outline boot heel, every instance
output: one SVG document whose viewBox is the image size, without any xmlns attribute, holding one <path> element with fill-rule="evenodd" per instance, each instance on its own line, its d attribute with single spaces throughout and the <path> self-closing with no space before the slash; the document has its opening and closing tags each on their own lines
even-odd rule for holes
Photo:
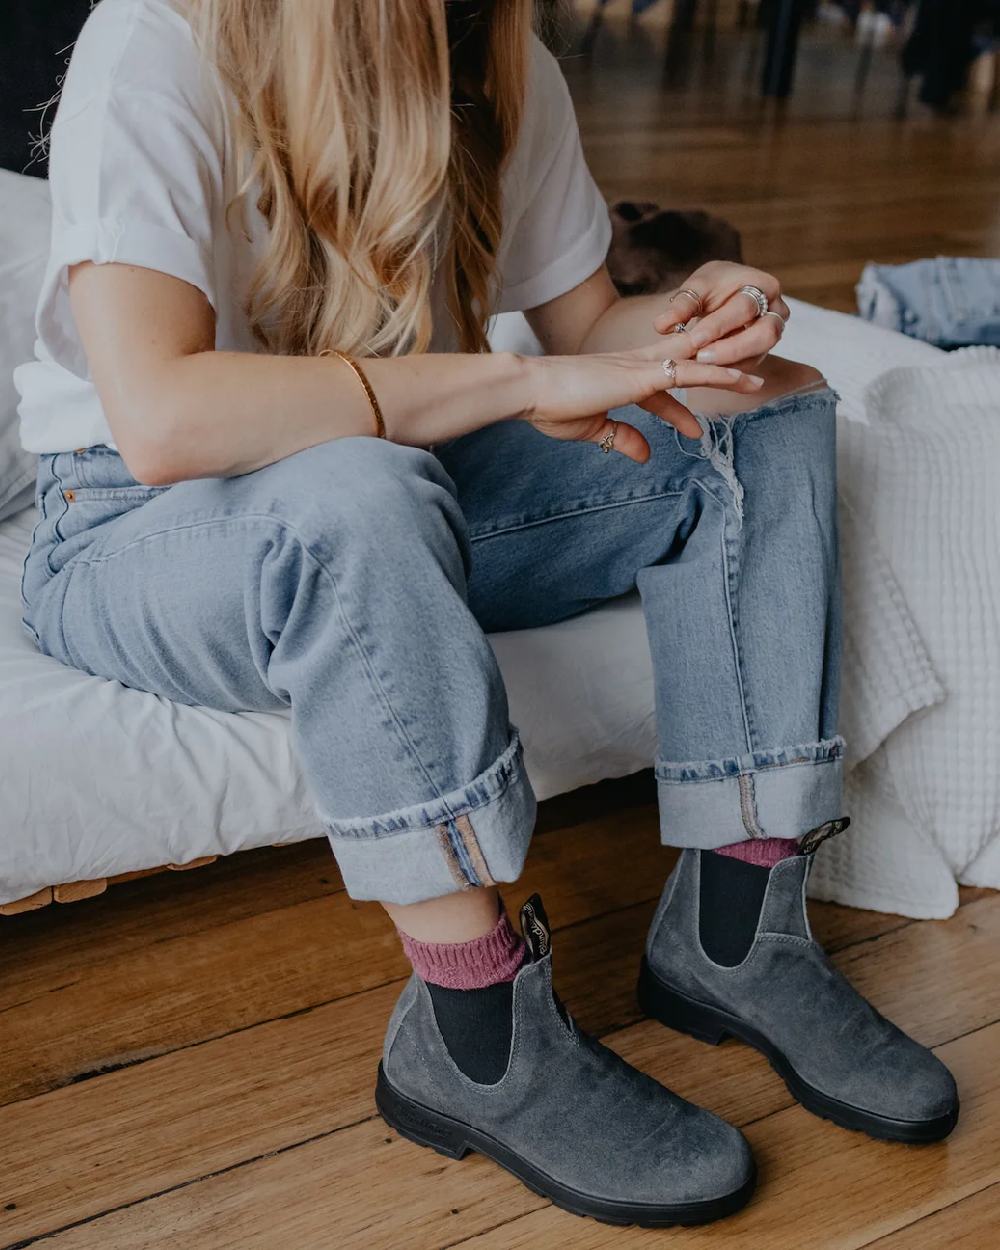
<svg viewBox="0 0 1000 1250">
<path fill-rule="evenodd" d="M 447 1118 L 436 1113 L 407 1098 L 394 1089 L 389 1082 L 380 1062 L 375 1095 L 377 1108 L 384 1121 L 400 1135 L 417 1144 L 429 1147 L 441 1154 L 454 1159 L 463 1159 L 470 1149 L 463 1137 L 460 1128 Z"/>
<path fill-rule="evenodd" d="M 730 1035 L 724 1020 L 709 1008 L 692 1000 L 670 989 L 655 976 L 644 955 L 641 965 L 637 993 L 640 1008 L 647 1015 L 676 1030 L 690 1035 L 699 1040 L 712 1045 L 717 1045 Z"/>
</svg>

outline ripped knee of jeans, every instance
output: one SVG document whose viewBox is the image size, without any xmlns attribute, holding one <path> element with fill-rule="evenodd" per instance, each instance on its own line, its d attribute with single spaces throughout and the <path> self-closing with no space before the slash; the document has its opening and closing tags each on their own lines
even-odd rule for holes
<svg viewBox="0 0 1000 1250">
<path fill-rule="evenodd" d="M 743 517 L 744 491 L 736 473 L 734 457 L 734 443 L 732 421 L 718 418 L 714 419 L 698 415 L 697 419 L 702 429 L 701 444 L 703 454 L 722 479 L 731 493 L 734 509 L 738 519 L 742 523 Z"/>
</svg>

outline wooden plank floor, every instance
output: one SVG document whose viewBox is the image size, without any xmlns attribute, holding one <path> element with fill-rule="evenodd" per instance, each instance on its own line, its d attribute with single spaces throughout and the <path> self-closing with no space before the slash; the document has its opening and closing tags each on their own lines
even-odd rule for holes
<svg viewBox="0 0 1000 1250">
<path fill-rule="evenodd" d="M 909 1225 L 928 1247 L 956 1223 L 968 1246 L 985 1246 L 1000 1187 L 1000 979 L 1000 897 L 967 890 L 955 918 L 934 923 L 813 904 L 816 929 L 840 965 L 877 1004 L 953 1064 L 964 1089 L 963 1121 L 949 1144 L 925 1149 L 888 1146 L 846 1133 L 801 1111 L 760 1057 L 734 1044 L 711 1050 L 640 1019 L 632 995 L 636 957 L 671 853 L 658 848 L 651 782 L 643 776 L 547 804 L 521 891 L 542 890 L 557 921 L 557 986 L 582 1022 L 643 1068 L 746 1128 L 762 1165 L 761 1189 L 751 1208 L 715 1231 L 651 1233 L 609 1229 L 559 1213 L 480 1157 L 454 1164 L 395 1138 L 374 1115 L 372 1081 L 384 1024 L 407 970 L 380 909 L 348 900 L 322 843 L 243 855 L 178 879 L 155 878 L 117 887 L 104 897 L 7 921 L 0 963 L 0 1245 L 115 1250 L 176 1246 L 198 1250 L 352 1247 L 598 1247 L 652 1243 L 787 1247 L 908 1246 Z"/>
<path fill-rule="evenodd" d="M 375 1116 L 371 1090 L 385 1022 L 407 969 L 379 908 L 348 900 L 324 843 L 246 854 L 185 875 L 168 874 L 115 887 L 104 897 L 4 920 L 0 933 L 0 1247 L 52 1246 L 54 1250 L 431 1250 L 458 1245 L 493 1250 L 651 1246 L 913 1250 L 982 1250 L 995 1244 L 1000 1198 L 1000 896 L 964 890 L 960 911 L 948 921 L 915 923 L 899 917 L 814 904 L 815 928 L 838 962 L 874 1002 L 953 1065 L 963 1090 L 963 1120 L 949 1143 L 925 1149 L 879 1144 L 815 1119 L 797 1107 L 763 1060 L 734 1043 L 712 1050 L 640 1019 L 632 994 L 637 954 L 672 855 L 658 847 L 651 781 L 646 775 L 544 804 L 526 876 L 510 898 L 541 889 L 556 925 L 556 984 L 578 1018 L 636 1064 L 746 1128 L 762 1166 L 759 1193 L 745 1213 L 712 1229 L 653 1233 L 613 1229 L 565 1216 L 478 1156 L 454 1163 L 395 1138 Z M 894 69 L 878 57 L 860 108 L 847 89 L 855 53 L 825 36 L 807 38 L 796 97 L 783 112 L 760 108 L 746 86 L 753 41 L 721 29 L 712 50 L 698 31 L 664 69 L 664 27 L 654 19 L 635 29 L 611 18 L 587 55 L 566 62 L 592 166 L 606 194 L 713 208 L 741 227 L 748 258 L 782 273 L 791 292 L 836 307 L 853 307 L 852 287 L 866 259 L 899 260 L 934 253 L 1000 254 L 1000 129 L 991 117 L 893 119 Z"/>
</svg>

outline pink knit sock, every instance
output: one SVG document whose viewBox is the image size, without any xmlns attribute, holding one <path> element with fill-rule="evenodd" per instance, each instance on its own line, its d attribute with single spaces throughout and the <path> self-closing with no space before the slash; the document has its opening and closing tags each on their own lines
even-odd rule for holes
<svg viewBox="0 0 1000 1250">
<path fill-rule="evenodd" d="M 419 941 L 398 930 L 404 951 L 418 975 L 426 982 L 452 989 L 471 990 L 513 980 L 524 962 L 526 947 L 522 938 L 513 928 L 505 909 L 501 908 L 497 924 L 491 932 L 473 940 L 456 943 L 431 943 Z"/>
<path fill-rule="evenodd" d="M 797 853 L 799 845 L 797 839 L 767 838 L 762 839 L 757 838 L 715 848 L 714 853 L 729 856 L 761 867 L 770 868 L 782 860 Z"/>
</svg>

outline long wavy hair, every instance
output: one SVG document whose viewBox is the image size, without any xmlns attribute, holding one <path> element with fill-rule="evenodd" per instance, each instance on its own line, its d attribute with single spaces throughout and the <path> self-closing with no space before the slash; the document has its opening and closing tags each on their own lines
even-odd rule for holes
<svg viewBox="0 0 1000 1250">
<path fill-rule="evenodd" d="M 393 355 L 427 350 L 433 327 L 431 292 L 435 269 L 442 268 L 447 309 L 463 351 L 488 350 L 485 332 L 502 223 L 501 172 L 520 130 L 527 71 L 532 0 L 188 0 L 188 15 L 203 53 L 219 72 L 233 102 L 233 123 L 243 166 L 237 200 L 253 195 L 269 227 L 267 243 L 251 286 L 248 310 L 256 336 L 271 352 L 309 356 L 331 348 L 359 355 Z"/>
</svg>

